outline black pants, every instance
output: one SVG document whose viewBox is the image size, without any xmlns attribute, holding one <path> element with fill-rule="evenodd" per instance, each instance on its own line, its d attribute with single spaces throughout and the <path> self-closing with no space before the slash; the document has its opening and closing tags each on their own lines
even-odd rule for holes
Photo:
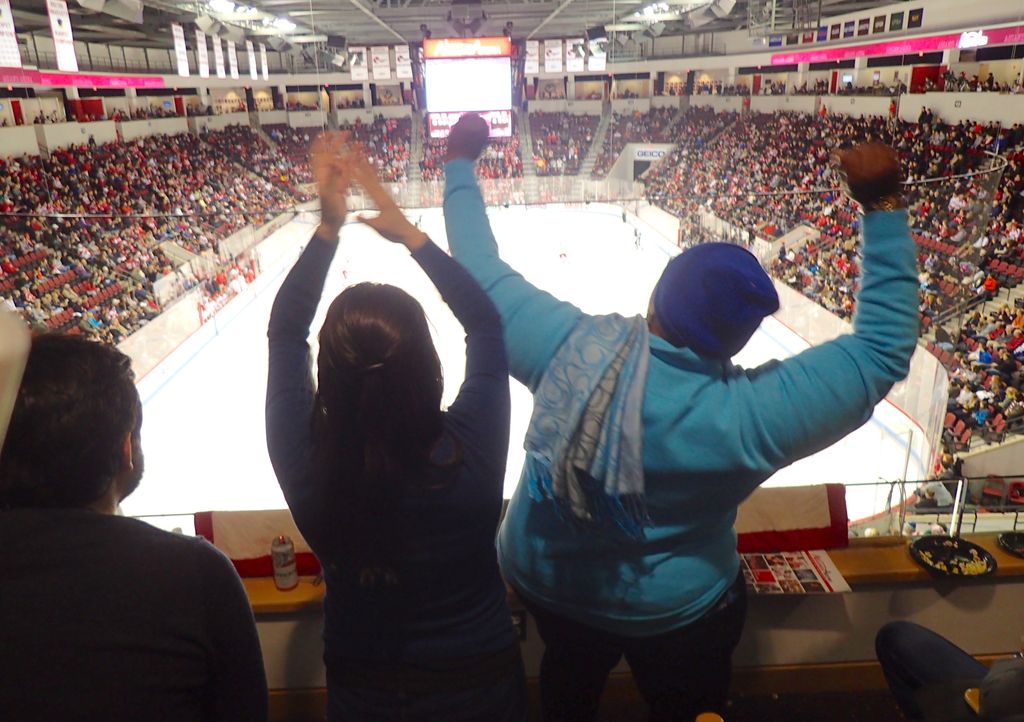
<svg viewBox="0 0 1024 722">
<path fill-rule="evenodd" d="M 907 720 L 968 719 L 972 716 L 963 700 L 963 694 L 966 689 L 979 686 L 988 669 L 970 655 L 941 636 L 923 627 L 909 622 L 901 621 L 887 624 L 876 635 L 876 652 L 888 684 Z"/>
<path fill-rule="evenodd" d="M 590 722 L 595 719 L 603 687 L 611 669 L 625 656 L 639 690 L 649 704 L 651 722 L 692 721 L 701 711 L 724 712 L 731 678 L 731 656 L 741 637 L 746 610 L 746 588 L 741 574 L 712 609 L 705 616 L 688 626 L 665 634 L 648 637 L 625 637 L 609 633 L 551 613 L 520 595 L 535 620 L 545 646 L 540 679 L 541 700 L 545 722 Z"/>
</svg>

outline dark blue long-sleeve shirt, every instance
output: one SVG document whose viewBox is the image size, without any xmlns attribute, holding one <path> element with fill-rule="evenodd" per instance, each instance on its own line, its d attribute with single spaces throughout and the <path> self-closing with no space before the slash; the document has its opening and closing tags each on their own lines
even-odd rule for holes
<svg viewBox="0 0 1024 722">
<path fill-rule="evenodd" d="M 444 415 L 444 433 L 461 447 L 462 460 L 452 482 L 442 488 L 410 492 L 403 501 L 403 532 L 407 554 L 396 566 L 402 589 L 399 599 L 371 598 L 346 571 L 346 560 L 337 529 L 337 514 L 327 500 L 332 497 L 312 472 L 311 414 L 315 397 L 307 338 L 337 244 L 314 236 L 285 280 L 274 303 L 269 326 L 269 370 L 266 416 L 268 447 L 273 466 L 296 523 L 323 566 L 327 586 L 324 638 L 328 657 L 360 659 L 398 658 L 405 661 L 445 660 L 497 652 L 517 642 L 497 565 L 494 538 L 500 512 L 509 433 L 510 400 L 507 362 L 498 312 L 477 283 L 453 260 L 430 242 L 412 254 L 437 288 L 467 333 L 466 378 L 455 401 Z"/>
</svg>

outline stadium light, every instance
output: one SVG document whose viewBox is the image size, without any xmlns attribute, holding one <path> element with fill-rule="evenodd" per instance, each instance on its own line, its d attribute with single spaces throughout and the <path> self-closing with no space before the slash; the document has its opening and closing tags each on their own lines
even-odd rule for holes
<svg viewBox="0 0 1024 722">
<path fill-rule="evenodd" d="M 207 5 L 212 12 L 227 14 L 234 12 L 235 8 L 234 3 L 229 0 L 208 0 Z"/>
</svg>

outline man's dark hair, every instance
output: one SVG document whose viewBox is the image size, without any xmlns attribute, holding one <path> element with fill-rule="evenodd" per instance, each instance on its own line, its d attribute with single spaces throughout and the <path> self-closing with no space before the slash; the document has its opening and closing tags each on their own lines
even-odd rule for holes
<svg viewBox="0 0 1024 722">
<path fill-rule="evenodd" d="M 0 508 L 81 508 L 103 497 L 121 468 L 125 435 L 131 432 L 136 443 L 141 425 L 141 407 L 129 358 L 112 346 L 62 334 L 42 334 L 34 337 L 3 449 L 0 453 Z"/>
</svg>

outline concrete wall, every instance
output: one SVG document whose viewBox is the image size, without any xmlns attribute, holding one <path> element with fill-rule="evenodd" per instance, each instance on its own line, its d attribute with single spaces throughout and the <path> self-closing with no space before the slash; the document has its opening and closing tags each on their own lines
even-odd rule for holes
<svg viewBox="0 0 1024 722">
<path fill-rule="evenodd" d="M 817 110 L 818 97 L 811 95 L 774 95 L 770 96 L 752 96 L 750 107 L 752 112 L 766 112 L 787 111 L 812 114 Z"/>
<path fill-rule="evenodd" d="M 353 108 L 347 109 L 334 110 L 334 112 L 337 126 L 355 124 L 357 120 L 363 123 L 372 123 L 373 119 L 373 110 L 366 108 Z"/>
<path fill-rule="evenodd" d="M 725 96 L 695 95 L 690 98 L 690 106 L 698 108 L 710 108 L 717 112 L 741 111 L 743 106 L 743 98 L 739 96 Z"/>
<path fill-rule="evenodd" d="M 117 124 L 112 121 L 100 121 L 88 123 L 68 123 L 33 126 L 40 148 L 46 151 L 69 146 L 86 144 L 91 136 L 98 144 L 117 141 Z"/>
<path fill-rule="evenodd" d="M 322 128 L 328 121 L 328 112 L 314 111 L 287 111 L 288 123 L 292 128 Z"/>
<path fill-rule="evenodd" d="M 968 476 L 1004 475 L 1009 476 L 1021 474 L 1024 468 L 1024 439 L 1018 438 L 1011 440 L 990 448 L 979 454 L 964 457 L 964 473 Z"/>
<path fill-rule="evenodd" d="M 646 113 L 651 107 L 651 98 L 637 98 L 635 99 L 613 99 L 611 102 L 612 111 L 618 113 L 633 113 L 637 112 Z"/>
<path fill-rule="evenodd" d="M 922 105 L 929 107 L 934 113 L 936 118 L 948 123 L 959 123 L 962 119 L 982 122 L 999 121 L 1004 127 L 1024 121 L 1024 95 L 1000 95 L 989 93 L 967 93 L 929 93 L 904 96 L 900 105 L 900 117 L 905 121 L 916 122 Z"/>
<path fill-rule="evenodd" d="M 848 594 L 750 596 L 746 625 L 733 661 L 736 667 L 800 665 L 875 661 L 874 637 L 880 627 L 891 620 L 910 620 L 939 632 L 970 653 L 978 655 L 1010 654 L 1018 650 L 1019 640 L 1015 630 L 1008 635 L 1005 625 L 984 621 L 1005 618 L 1009 610 L 1018 608 L 1024 585 L 1018 578 L 959 585 L 932 583 L 881 585 L 867 585 Z M 266 668 L 268 687 L 273 689 L 323 688 L 325 679 L 322 662 L 321 613 L 257 615 L 256 622 Z M 544 648 L 530 615 L 522 651 L 527 676 L 537 677 Z M 628 665 L 622 660 L 616 671 L 628 671 Z"/>
<path fill-rule="evenodd" d="M 601 115 L 603 109 L 601 100 L 531 100 L 528 106 L 530 112 L 565 112 L 577 115 Z"/>
<path fill-rule="evenodd" d="M 398 105 L 396 106 L 375 106 L 370 109 L 373 116 L 382 116 L 386 118 L 400 118 L 412 116 L 412 106 L 408 105 Z"/>
<path fill-rule="evenodd" d="M 188 119 L 189 128 L 196 132 L 201 132 L 204 130 L 221 130 L 232 125 L 242 125 L 251 126 L 250 117 L 248 113 L 228 113 L 228 114 L 209 116 L 196 116 Z"/>
<path fill-rule="evenodd" d="M 656 109 L 659 108 L 682 108 L 685 98 L 681 96 L 657 96 L 652 98 L 651 99 L 651 107 Z"/>
<path fill-rule="evenodd" d="M 836 96 L 824 96 L 820 100 L 830 114 L 856 117 L 865 116 L 887 116 L 892 98 L 886 97 L 877 97 L 855 96 L 850 97 Z M 915 107 L 919 109 L 919 104 L 915 104 L 916 96 L 908 95 L 903 97 L 903 102 L 910 107 Z M 915 113 L 913 120 L 917 120 L 917 113 Z"/>
<path fill-rule="evenodd" d="M 288 111 L 280 110 L 261 111 L 258 112 L 258 121 L 261 126 L 270 125 L 288 125 Z"/>
<path fill-rule="evenodd" d="M 39 155 L 39 143 L 34 128 L 29 126 L 0 128 L 0 156 Z"/>
<path fill-rule="evenodd" d="M 122 139 L 126 141 L 141 137 L 160 134 L 177 134 L 189 132 L 189 126 L 186 118 L 168 118 L 164 119 L 158 119 L 131 121 L 122 122 L 117 124 L 120 130 Z"/>
</svg>

